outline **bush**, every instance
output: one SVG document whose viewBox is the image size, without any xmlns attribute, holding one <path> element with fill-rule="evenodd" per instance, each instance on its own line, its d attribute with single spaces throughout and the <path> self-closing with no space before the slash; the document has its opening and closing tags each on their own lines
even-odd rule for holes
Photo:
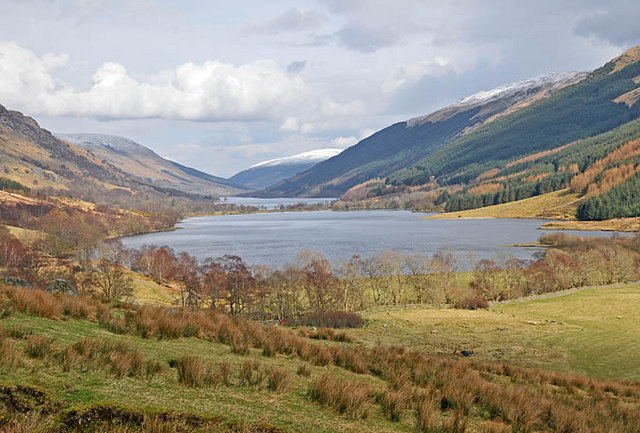
<svg viewBox="0 0 640 433">
<path fill-rule="evenodd" d="M 474 295 L 460 300 L 454 304 L 454 307 L 460 309 L 467 309 L 471 310 L 484 309 L 488 308 L 489 306 L 488 302 L 479 294 L 474 294 Z"/>
</svg>

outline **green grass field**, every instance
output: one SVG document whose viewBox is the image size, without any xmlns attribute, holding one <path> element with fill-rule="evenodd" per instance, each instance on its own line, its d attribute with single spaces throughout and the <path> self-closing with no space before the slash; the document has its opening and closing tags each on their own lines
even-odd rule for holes
<svg viewBox="0 0 640 433">
<path fill-rule="evenodd" d="M 369 416 L 365 419 L 352 419 L 311 401 L 307 395 L 311 382 L 326 372 L 342 381 L 367 384 L 378 397 L 390 387 L 388 379 L 372 374 L 360 374 L 332 365 L 321 367 L 304 361 L 297 355 L 263 356 L 262 350 L 254 349 L 243 355 L 234 353 L 229 345 L 214 343 L 204 338 L 161 339 L 157 337 L 143 338 L 130 333 L 121 335 L 108 330 L 94 321 L 63 316 L 56 320 L 13 312 L 0 320 L 0 327 L 3 331 L 0 352 L 5 360 L 11 359 L 11 350 L 16 351 L 18 361 L 12 366 L 0 365 L 0 384 L 32 386 L 44 390 L 52 401 L 59 402 L 63 409 L 91 404 L 112 404 L 149 414 L 167 411 L 210 417 L 232 423 L 273 426 L 288 432 L 413 432 L 415 424 L 411 409 L 404 409 L 405 416 L 396 423 L 384 417 L 381 405 L 372 402 Z M 475 311 L 431 308 L 393 310 L 366 314 L 367 323 L 364 328 L 347 331 L 353 342 L 345 343 L 309 340 L 313 345 L 382 346 L 400 345 L 429 354 L 452 358 L 457 350 L 473 350 L 472 360 L 487 361 L 572 373 L 579 373 L 595 378 L 640 380 L 640 323 L 635 314 L 640 301 L 640 284 L 597 289 L 587 289 L 547 298 L 495 305 L 488 310 Z M 66 370 L 60 357 L 66 353 L 63 349 L 89 338 L 104 341 L 126 342 L 147 359 L 159 363 L 160 370 L 152 375 L 139 374 L 118 378 L 108 366 L 93 364 L 83 357 Z M 231 379 L 228 385 L 220 383 L 194 388 L 179 383 L 177 371 L 170 362 L 186 355 L 194 355 L 217 372 L 224 363 L 230 365 Z M 285 391 L 270 391 L 264 382 L 259 387 L 240 384 L 239 372 L 249 359 L 260 363 L 263 372 L 274 366 L 289 373 L 292 381 Z M 532 392 L 545 388 L 558 392 L 562 389 L 554 384 L 531 384 L 515 377 L 496 376 L 486 372 L 469 376 L 478 379 L 482 377 L 508 388 L 528 389 Z M 483 424 L 490 415 L 480 409 L 473 409 L 467 432 L 485 432 Z M 30 355 L 28 346 L 33 339 L 30 334 L 47 339 L 51 345 L 42 357 Z M 310 369 L 310 378 L 296 374 L 302 364 Z M 1 388 L 0 401 L 6 404 L 6 388 Z M 443 409 L 440 419 L 448 419 L 453 415 Z M 629 404 L 635 405 L 634 394 L 629 394 Z M 574 385 L 566 385 L 572 394 Z M 247 431 L 271 431 L 251 428 Z M 16 329 L 27 336 L 17 336 Z M 123 315 L 125 311 L 117 310 L 115 314 Z M 588 387 L 579 392 L 587 394 Z"/>
<path fill-rule="evenodd" d="M 64 373 L 53 363 L 27 359 L 23 365 L 16 369 L 0 368 L 0 383 L 36 386 L 66 405 L 81 405 L 95 403 L 109 403 L 151 412 L 168 410 L 222 418 L 226 420 L 273 425 L 288 431 L 321 432 L 374 432 L 411 431 L 410 419 L 406 424 L 390 423 L 379 412 L 374 412 L 364 423 L 341 416 L 329 409 L 324 409 L 307 399 L 306 394 L 310 379 L 296 375 L 297 368 L 305 362 L 297 358 L 280 355 L 268 358 L 261 355 L 261 351 L 254 349 L 246 356 L 233 354 L 228 346 L 193 338 L 173 340 L 144 339 L 132 336 L 114 334 L 89 321 L 81 320 L 52 320 L 18 314 L 0 322 L 3 327 L 19 326 L 31 330 L 35 335 L 53 338 L 53 349 L 61 349 L 86 338 L 106 340 L 126 341 L 149 358 L 160 362 L 162 370 L 151 379 L 132 377 L 118 379 L 100 370 L 79 374 L 75 371 Z M 246 359 L 253 359 L 261 363 L 265 369 L 273 365 L 291 372 L 293 380 L 286 392 L 269 391 L 264 387 L 251 387 L 238 385 L 197 388 L 186 387 L 177 383 L 175 369 L 169 367 L 168 361 L 185 355 L 195 355 L 214 366 L 227 362 L 231 365 L 232 381 L 237 382 L 237 374 Z M 370 383 L 375 390 L 384 390 L 384 381 L 368 375 L 357 375 L 335 367 L 316 367 L 307 363 L 314 378 L 327 371 L 342 377 Z"/>
<path fill-rule="evenodd" d="M 458 350 L 473 350 L 475 359 L 502 361 L 522 366 L 584 374 L 591 377 L 640 380 L 640 322 L 637 309 L 640 304 L 640 284 L 601 289 L 587 289 L 561 296 L 496 305 L 487 310 L 409 309 L 366 314 L 367 327 L 350 332 L 353 336 L 370 346 L 377 344 L 399 344 L 431 354 L 449 355 Z"/>
</svg>

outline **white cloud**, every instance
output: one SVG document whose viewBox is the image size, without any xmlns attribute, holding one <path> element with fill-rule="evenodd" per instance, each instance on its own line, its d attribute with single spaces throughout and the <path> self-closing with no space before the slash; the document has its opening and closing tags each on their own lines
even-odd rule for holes
<svg viewBox="0 0 640 433">
<path fill-rule="evenodd" d="M 321 115 L 337 116 L 352 112 L 357 103 L 339 104 L 314 90 L 299 75 L 287 73 L 270 60 L 261 60 L 239 66 L 214 60 L 198 64 L 189 62 L 151 76 L 134 78 L 121 63 L 107 61 L 93 75 L 91 88 L 80 90 L 66 86 L 54 78 L 54 69 L 64 65 L 68 56 L 47 54 L 41 57 L 13 43 L 0 43 L 1 64 L 0 69 L 0 100 L 35 114 L 54 116 L 83 116 L 113 119 L 138 118 L 155 118 L 212 121 L 237 120 L 284 120 L 283 130 L 295 130 L 293 113 L 312 123 Z"/>
<path fill-rule="evenodd" d="M 449 59 L 442 57 L 437 57 L 432 60 L 422 61 L 398 66 L 394 72 L 393 76 L 389 78 L 382 83 L 381 90 L 384 94 L 392 94 L 402 88 L 410 87 L 426 76 L 438 77 L 455 71 Z"/>
</svg>

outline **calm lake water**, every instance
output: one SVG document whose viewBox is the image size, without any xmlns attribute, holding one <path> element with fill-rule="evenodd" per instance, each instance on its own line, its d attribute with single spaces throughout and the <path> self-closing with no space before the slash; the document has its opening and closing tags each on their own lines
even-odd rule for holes
<svg viewBox="0 0 640 433">
<path fill-rule="evenodd" d="M 537 230 L 543 221 L 520 219 L 497 219 L 467 220 L 421 219 L 425 214 L 402 211 L 381 211 L 340 212 L 332 211 L 271 213 L 188 218 L 179 223 L 180 230 L 135 236 L 122 239 L 126 247 L 140 247 L 145 244 L 167 245 L 178 251 L 186 251 L 200 259 L 232 254 L 241 256 L 247 263 L 277 267 L 294 262 L 297 252 L 308 249 L 321 251 L 333 263 L 348 259 L 355 254 L 365 257 L 369 257 L 387 249 L 407 253 L 417 251 L 431 253 L 445 248 L 457 255 L 460 269 L 469 269 L 471 261 L 496 256 L 529 259 L 539 249 L 505 246 L 534 242 L 546 231 Z M 573 232 L 585 236 L 612 236 L 609 232 Z"/>
</svg>

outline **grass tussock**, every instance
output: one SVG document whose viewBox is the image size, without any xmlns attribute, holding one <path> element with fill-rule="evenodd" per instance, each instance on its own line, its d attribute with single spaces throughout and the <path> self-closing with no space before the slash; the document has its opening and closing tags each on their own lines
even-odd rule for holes
<svg viewBox="0 0 640 433">
<path fill-rule="evenodd" d="M 272 367 L 267 372 L 267 388 L 272 391 L 281 392 L 286 390 L 289 386 L 291 382 L 292 378 L 290 373 L 280 368 Z"/>
<path fill-rule="evenodd" d="M 129 377 L 152 377 L 161 370 L 160 364 L 147 358 L 138 351 L 132 348 L 127 343 L 92 339 L 86 339 L 78 342 L 59 353 L 57 357 L 66 370 L 80 369 L 84 370 L 93 369 L 105 369 L 118 379 Z"/>
<path fill-rule="evenodd" d="M 309 398 L 323 406 L 332 408 L 352 419 L 364 419 L 368 417 L 372 408 L 371 390 L 369 386 L 364 384 L 341 378 L 334 377 L 328 374 L 323 374 L 311 382 L 307 394 Z"/>
<path fill-rule="evenodd" d="M 238 374 L 238 382 L 239 386 L 259 387 L 263 383 L 264 379 L 264 371 L 260 362 L 253 360 L 249 359 L 244 362 Z"/>
<path fill-rule="evenodd" d="M 51 354 L 51 346 L 52 342 L 51 339 L 36 335 L 31 335 L 26 337 L 25 346 L 25 354 L 31 358 L 43 359 Z"/>
<path fill-rule="evenodd" d="M 198 357 L 192 356 L 183 356 L 171 364 L 177 369 L 178 383 L 191 387 L 200 387 L 214 384 L 217 382 L 215 377 L 210 370 Z"/>
</svg>

